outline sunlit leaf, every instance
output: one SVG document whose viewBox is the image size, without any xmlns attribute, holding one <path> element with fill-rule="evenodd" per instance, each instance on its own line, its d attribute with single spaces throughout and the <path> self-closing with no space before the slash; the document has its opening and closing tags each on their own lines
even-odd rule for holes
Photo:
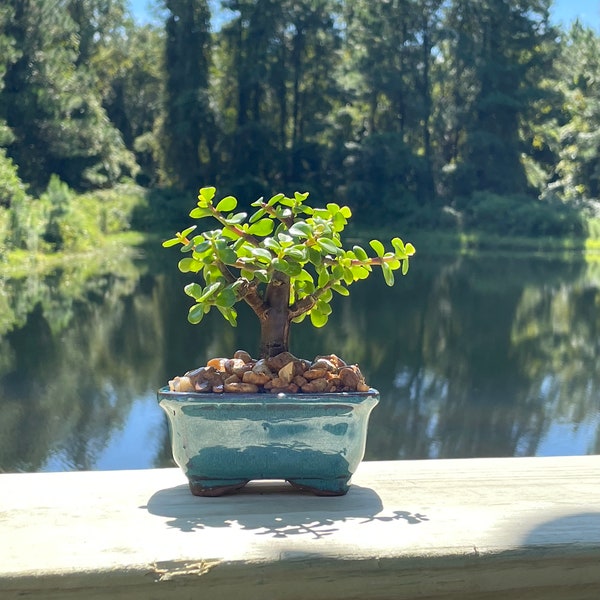
<svg viewBox="0 0 600 600">
<path fill-rule="evenodd" d="M 252 224 L 248 229 L 248 233 L 255 235 L 262 236 L 266 236 L 271 234 L 274 228 L 274 221 L 269 218 L 264 218 Z"/>
<path fill-rule="evenodd" d="M 211 202 L 215 195 L 216 191 L 216 187 L 206 187 L 200 189 L 198 197 L 198 204 L 201 208 L 205 208 L 210 205 Z"/>
<path fill-rule="evenodd" d="M 220 289 L 224 285 L 220 282 L 214 282 L 207 286 L 202 294 L 198 299 L 199 302 L 204 302 L 207 300 Z"/>
<path fill-rule="evenodd" d="M 345 287 L 341 284 L 333 284 L 331 288 L 333 290 L 343 296 L 348 296 L 350 295 L 350 291 Z"/>
<path fill-rule="evenodd" d="M 262 242 L 266 248 L 273 251 L 273 252 L 277 253 L 281 250 L 281 246 L 280 245 L 275 239 L 271 238 L 265 238 Z"/>
<path fill-rule="evenodd" d="M 188 315 L 188 321 L 193 324 L 198 324 L 202 319 L 205 313 L 204 306 L 201 304 L 196 304 L 189 308 Z"/>
<path fill-rule="evenodd" d="M 300 221 L 291 226 L 288 231 L 290 235 L 303 238 L 307 238 L 311 237 L 312 233 L 312 229 L 309 224 L 304 221 Z"/>
<path fill-rule="evenodd" d="M 202 267 L 202 263 L 190 257 L 187 257 L 180 260 L 178 264 L 179 270 L 184 273 L 189 272 L 198 272 Z"/>
<path fill-rule="evenodd" d="M 217 305 L 218 310 L 219 310 L 225 319 L 229 322 L 231 326 L 236 327 L 237 325 L 237 313 L 234 308 L 222 307 Z"/>
<path fill-rule="evenodd" d="M 216 210 L 223 213 L 232 211 L 236 208 L 237 204 L 237 199 L 232 196 L 227 196 L 220 200 L 216 207 Z"/>
<path fill-rule="evenodd" d="M 355 245 L 354 244 L 353 249 L 353 250 L 357 258 L 362 261 L 368 260 L 368 256 L 366 252 L 361 246 Z"/>
<path fill-rule="evenodd" d="M 251 247 L 249 250 L 252 256 L 256 258 L 262 262 L 269 263 L 273 258 L 272 253 L 268 250 L 264 248 L 255 247 Z"/>
<path fill-rule="evenodd" d="M 385 263 L 384 262 L 381 266 L 383 275 L 385 281 L 388 286 L 393 286 L 394 284 L 394 276 L 393 272 L 389 266 Z"/>
<path fill-rule="evenodd" d="M 249 221 L 249 223 L 253 223 L 257 221 L 267 214 L 265 210 L 261 208 L 250 216 Z"/>
<path fill-rule="evenodd" d="M 330 254 L 337 255 L 340 249 L 335 245 L 333 241 L 328 238 L 320 238 L 318 241 L 318 245 L 324 250 Z"/>
<path fill-rule="evenodd" d="M 180 243 L 180 240 L 177 238 L 172 238 L 170 239 L 162 242 L 162 247 L 168 248 L 176 245 Z"/>
<path fill-rule="evenodd" d="M 227 287 L 221 291 L 216 298 L 215 302 L 218 307 L 229 307 L 233 306 L 236 302 L 237 298 L 235 293 L 231 287 Z"/>
<path fill-rule="evenodd" d="M 328 320 L 328 316 L 321 313 L 314 308 L 310 313 L 310 318 L 312 325 L 316 328 L 322 327 L 326 324 Z"/>
<path fill-rule="evenodd" d="M 369 244 L 373 249 L 376 252 L 377 256 L 381 257 L 384 255 L 385 249 L 382 243 L 378 240 L 370 240 Z"/>
<path fill-rule="evenodd" d="M 247 213 L 243 212 L 242 212 L 234 214 L 230 217 L 227 218 L 226 221 L 229 224 L 234 225 L 238 225 L 244 222 L 247 217 Z"/>
<path fill-rule="evenodd" d="M 291 274 L 290 264 L 286 261 L 278 258 L 275 258 L 271 263 L 274 269 L 275 269 L 289 275 Z"/>
<path fill-rule="evenodd" d="M 284 198 L 284 194 L 282 193 L 278 193 L 270 198 L 267 204 L 268 207 L 272 206 L 278 202 L 283 198 Z"/>
<path fill-rule="evenodd" d="M 203 218 L 206 217 L 213 215 L 212 214 L 211 210 L 209 208 L 201 207 L 196 207 L 189 213 L 190 217 L 197 219 Z"/>
<path fill-rule="evenodd" d="M 194 283 L 187 284 L 184 288 L 185 293 L 189 296 L 193 298 L 198 299 L 202 294 L 202 287 L 198 283 L 194 282 Z"/>
<path fill-rule="evenodd" d="M 403 275 L 406 275 L 408 273 L 409 267 L 409 263 L 408 259 L 406 259 L 402 261 L 402 269 L 401 271 Z"/>
<path fill-rule="evenodd" d="M 321 288 L 325 287 L 329 282 L 330 278 L 329 274 L 327 270 L 323 268 L 319 271 L 318 278 L 317 287 Z"/>
</svg>

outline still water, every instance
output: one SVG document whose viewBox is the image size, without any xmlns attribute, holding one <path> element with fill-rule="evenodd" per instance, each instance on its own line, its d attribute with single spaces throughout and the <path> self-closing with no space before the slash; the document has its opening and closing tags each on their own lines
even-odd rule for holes
<svg viewBox="0 0 600 600">
<path fill-rule="evenodd" d="M 406 278 L 400 278 L 394 288 L 387 288 L 378 273 L 355 285 L 352 296 L 337 298 L 329 325 L 316 332 L 305 322 L 292 330 L 291 351 L 306 358 L 333 351 L 350 362 L 358 362 L 369 383 L 381 391 L 381 402 L 371 417 L 366 460 L 506 456 L 600 454 L 600 265 L 576 260 L 417 255 Z M 172 466 L 165 418 L 155 401 L 155 390 L 175 375 L 205 363 L 212 356 L 229 356 L 240 347 L 256 354 L 258 332 L 250 312 L 241 310 L 240 322 L 250 316 L 250 326 L 233 329 L 212 312 L 200 327 L 187 324 L 188 297 L 183 293 L 184 276 L 173 272 L 174 256 L 149 250 L 136 257 L 127 256 L 90 269 L 64 268 L 49 276 L 12 280 L 0 278 L 0 472 L 140 468 Z"/>
</svg>

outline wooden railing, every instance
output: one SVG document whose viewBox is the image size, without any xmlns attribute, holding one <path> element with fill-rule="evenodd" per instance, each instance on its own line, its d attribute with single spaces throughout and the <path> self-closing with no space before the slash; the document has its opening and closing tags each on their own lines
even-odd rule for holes
<svg viewBox="0 0 600 600">
<path fill-rule="evenodd" d="M 370 462 L 362 463 L 347 496 L 326 498 L 299 493 L 281 482 L 254 482 L 236 495 L 218 498 L 200 498 L 190 495 L 185 479 L 178 469 L 0 475 L 0 599 L 40 598 L 45 600 L 98 599 L 236 599 L 242 600 L 423 599 L 598 600 L 600 596 L 600 456 L 574 457 Z"/>
</svg>

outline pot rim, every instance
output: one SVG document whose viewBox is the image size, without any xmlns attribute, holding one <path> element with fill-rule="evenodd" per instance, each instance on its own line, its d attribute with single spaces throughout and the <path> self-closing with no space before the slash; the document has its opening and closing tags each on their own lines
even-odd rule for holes
<svg viewBox="0 0 600 600">
<path fill-rule="evenodd" d="M 171 391 L 167 385 L 157 391 L 158 400 L 168 400 L 177 402 L 238 404 L 274 404 L 293 403 L 297 402 L 302 404 L 321 403 L 337 403 L 359 402 L 370 399 L 379 400 L 379 390 L 372 388 L 365 392 L 349 392 L 297 393 L 271 393 L 267 392 L 247 393 L 219 393 L 179 392 Z"/>
</svg>

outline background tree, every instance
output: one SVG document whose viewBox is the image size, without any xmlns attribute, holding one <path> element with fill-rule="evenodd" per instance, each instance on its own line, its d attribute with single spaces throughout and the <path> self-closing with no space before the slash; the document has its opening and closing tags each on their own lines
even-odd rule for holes
<svg viewBox="0 0 600 600">
<path fill-rule="evenodd" d="M 499 0 L 475 2 L 471 0 L 454 0 L 447 13 L 446 26 L 452 34 L 449 50 L 447 74 L 452 73 L 456 76 L 449 86 L 454 103 L 454 113 L 461 120 L 452 124 L 460 132 L 452 161 L 456 165 L 454 194 L 467 195 L 477 190 L 500 194 L 526 193 L 528 186 L 523 165 L 520 158 L 522 149 L 519 133 L 520 121 L 529 105 L 540 95 L 540 83 L 547 56 L 543 54 L 543 42 L 555 33 L 548 22 L 550 0 Z"/>
<path fill-rule="evenodd" d="M 551 165 L 548 192 L 567 200 L 580 200 L 600 197 L 600 39 L 594 31 L 576 22 L 562 44 L 562 51 L 557 61 L 557 71 L 562 77 L 549 80 L 547 84 L 556 88 L 562 95 L 560 111 L 549 112 L 536 140 L 540 147 L 551 150 Z"/>
<path fill-rule="evenodd" d="M 407 213 L 421 210 L 435 200 L 431 128 L 433 82 L 431 76 L 433 61 L 433 49 L 437 46 L 441 25 L 441 1 L 393 0 L 389 2 L 363 2 L 347 4 L 348 36 L 348 51 L 353 58 L 352 66 L 359 77 L 356 92 L 356 100 L 362 108 L 357 141 L 347 160 L 348 202 L 352 196 L 361 209 L 363 218 L 380 219 L 385 214 L 406 217 Z"/>
<path fill-rule="evenodd" d="M 198 187 L 198 181 L 212 181 L 215 176 L 214 166 L 215 160 L 214 151 L 216 140 L 216 128 L 210 104 L 209 87 L 209 73 L 211 57 L 210 11 L 206 0 L 166 0 L 165 4 L 168 14 L 165 26 L 166 35 L 165 46 L 165 95 L 164 118 L 161 130 L 162 161 L 167 181 L 178 188 L 191 189 Z"/>
<path fill-rule="evenodd" d="M 90 88 L 87 65 L 78 69 L 79 44 L 78 25 L 64 9 L 71 5 L 65 0 L 54 1 L 46 0 L 7 0 L 13 11 L 13 18 L 5 26 L 5 31 L 20 51 L 19 58 L 7 68 L 4 80 L 5 86 L 0 97 L 0 117 L 6 120 L 14 135 L 14 141 L 7 150 L 18 166 L 22 177 L 35 190 L 43 189 L 53 172 L 76 188 L 107 185 L 116 182 L 122 175 L 134 171 L 135 165 L 130 154 L 125 151 L 120 135 L 109 121 L 94 88 Z"/>
</svg>

